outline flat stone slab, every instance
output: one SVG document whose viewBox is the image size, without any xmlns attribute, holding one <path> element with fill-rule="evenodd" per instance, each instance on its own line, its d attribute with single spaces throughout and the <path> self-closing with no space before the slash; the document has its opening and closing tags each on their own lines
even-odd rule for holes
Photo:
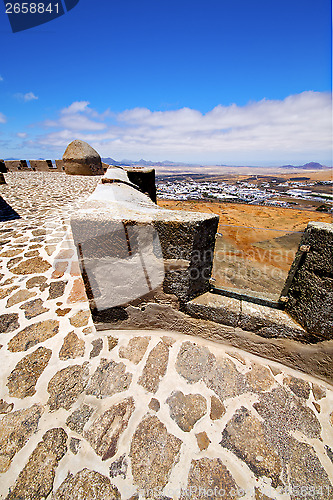
<svg viewBox="0 0 333 500">
<path fill-rule="evenodd" d="M 302 342 L 307 342 L 308 333 L 304 330 L 302 326 L 292 319 L 289 314 L 284 311 L 276 309 L 270 307 L 209 292 L 208 292 L 186 303 L 186 312 L 194 317 L 210 320 L 215 322 L 240 328 L 246 331 L 250 331 L 266 338 L 288 338 L 298 340 Z"/>
</svg>

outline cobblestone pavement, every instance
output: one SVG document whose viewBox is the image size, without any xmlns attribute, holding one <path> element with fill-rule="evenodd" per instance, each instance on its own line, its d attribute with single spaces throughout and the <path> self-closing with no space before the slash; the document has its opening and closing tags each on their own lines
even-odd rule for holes
<svg viewBox="0 0 333 500">
<path fill-rule="evenodd" d="M 5 210 L 7 220 L 0 224 L 0 352 L 2 369 L 0 403 L 0 499 L 133 499 L 201 499 L 214 498 L 275 499 L 333 499 L 333 392 L 330 386 L 311 377 L 233 348 L 201 339 L 166 331 L 119 331 L 95 332 L 69 229 L 69 217 L 78 203 L 94 190 L 99 178 L 71 177 L 58 173 L 5 173 L 7 184 L 0 186 L 0 195 L 11 208 Z"/>
</svg>

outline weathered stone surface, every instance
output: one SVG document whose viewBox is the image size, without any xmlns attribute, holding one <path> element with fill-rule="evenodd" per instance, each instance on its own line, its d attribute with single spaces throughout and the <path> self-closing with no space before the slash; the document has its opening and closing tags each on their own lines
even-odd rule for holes
<svg viewBox="0 0 333 500">
<path fill-rule="evenodd" d="M 23 260 L 23 257 L 15 257 L 11 259 L 7 262 L 7 268 L 10 270 L 17 264 Z"/>
<path fill-rule="evenodd" d="M 181 346 L 179 353 L 177 358 L 176 365 L 177 372 L 185 378 L 188 382 L 193 383 L 198 381 L 202 379 L 206 370 L 206 366 L 210 355 L 210 351 L 204 347 L 200 347 L 195 344 L 191 342 L 184 342 Z"/>
<path fill-rule="evenodd" d="M 209 438 L 208 437 L 206 432 L 201 432 L 196 434 L 196 437 L 199 449 L 200 449 L 200 451 L 206 450 L 211 442 Z"/>
<path fill-rule="evenodd" d="M 26 443 L 30 437 L 37 429 L 39 420 L 43 411 L 42 407 L 35 404 L 29 408 L 15 411 L 4 416 L 0 422 L 0 472 L 2 473 L 7 471 L 14 456 Z"/>
<path fill-rule="evenodd" d="M 61 408 L 68 410 L 73 405 L 77 398 L 83 391 L 87 383 L 89 374 L 86 363 L 83 365 L 76 365 L 70 366 L 59 371 L 53 376 L 48 385 L 47 389 L 50 395 L 48 402 L 51 411 Z"/>
<path fill-rule="evenodd" d="M 92 341 L 92 349 L 90 353 L 90 359 L 99 355 L 103 347 L 103 340 L 100 338 Z"/>
<path fill-rule="evenodd" d="M 17 248 L 19 249 L 12 249 L 5 251 L 1 252 L 0 254 L 0 258 L 9 258 L 14 257 L 20 254 L 24 250 L 21 248 Z"/>
<path fill-rule="evenodd" d="M 268 368 L 258 363 L 251 363 L 251 369 L 246 375 L 246 381 L 248 385 L 252 388 L 254 392 L 259 392 L 268 390 L 275 384 L 275 380 Z"/>
<path fill-rule="evenodd" d="M 71 175 L 105 175 L 100 156 L 88 143 L 80 140 L 73 140 L 67 147 L 62 158 L 66 174 Z"/>
<path fill-rule="evenodd" d="M 35 276 L 37 277 L 30 278 L 26 283 L 26 288 L 29 289 L 40 286 L 40 285 L 44 284 L 47 280 L 48 279 L 44 276 Z"/>
<path fill-rule="evenodd" d="M 46 245 L 45 248 L 46 253 L 50 256 L 54 253 L 56 249 L 56 245 Z"/>
<path fill-rule="evenodd" d="M 86 392 L 87 394 L 102 398 L 113 395 L 113 394 L 127 390 L 132 380 L 132 374 L 126 372 L 126 366 L 122 363 L 117 363 L 112 360 L 108 361 L 106 358 L 102 358 L 99 365 L 89 382 Z"/>
<path fill-rule="evenodd" d="M 283 379 L 283 383 L 287 386 L 292 390 L 294 394 L 301 398 L 308 399 L 310 394 L 310 386 L 308 382 L 301 379 L 289 375 Z"/>
<path fill-rule="evenodd" d="M 160 403 L 159 402 L 156 398 L 152 398 L 150 401 L 149 406 L 148 404 L 149 409 L 150 409 L 156 412 L 159 411 L 160 407 Z"/>
<path fill-rule="evenodd" d="M 56 469 L 59 462 L 66 452 L 67 448 L 66 443 L 67 435 L 62 428 L 54 428 L 47 431 L 30 456 L 28 462 L 18 477 L 14 487 L 5 500 L 12 500 L 27 499 L 40 500 L 44 499 L 48 496 L 52 489 Z"/>
<path fill-rule="evenodd" d="M 134 433 L 131 444 L 130 452 L 133 480 L 135 484 L 144 489 L 149 488 L 156 488 L 156 491 L 163 489 L 167 483 L 172 469 L 179 459 L 179 455 L 182 441 L 171 434 L 168 433 L 166 428 L 156 416 L 147 416 L 141 422 Z"/>
<path fill-rule="evenodd" d="M 107 337 L 108 345 L 108 350 L 110 351 L 116 347 L 118 343 L 118 339 L 113 337 L 114 336 L 109 336 Z"/>
<path fill-rule="evenodd" d="M 19 323 L 18 318 L 19 320 L 19 315 L 16 313 L 10 313 L 8 314 L 4 314 L 0 315 L 0 333 L 9 333 L 15 330 L 16 329 L 20 327 Z"/>
<path fill-rule="evenodd" d="M 51 500 L 120 500 L 121 496 L 117 488 L 111 484 L 110 480 L 105 476 L 96 471 L 93 471 L 85 468 L 77 473 L 74 477 L 73 474 L 69 474 L 53 496 Z"/>
<path fill-rule="evenodd" d="M 2 399 L 0 399 L 0 414 L 6 414 L 12 411 L 14 404 L 12 403 L 8 403 Z"/>
<path fill-rule="evenodd" d="M 217 420 L 221 418 L 226 412 L 226 409 L 224 405 L 217 397 L 213 396 L 211 398 L 211 405 L 210 416 L 211 420 Z"/>
<path fill-rule="evenodd" d="M 64 281 L 55 281 L 50 283 L 48 300 L 57 298 L 63 296 L 65 290 L 66 282 Z"/>
<path fill-rule="evenodd" d="M 54 266 L 54 270 L 51 276 L 52 279 L 57 279 L 63 277 L 65 272 L 66 272 L 68 266 L 68 262 L 66 261 L 62 261 L 60 262 L 55 262 Z"/>
<path fill-rule="evenodd" d="M 70 451 L 74 454 L 76 455 L 78 452 L 80 447 L 81 441 L 80 439 L 75 438 L 71 438 L 70 440 L 69 447 Z"/>
<path fill-rule="evenodd" d="M 208 498 L 223 498 L 228 499 L 235 498 L 239 498 L 239 495 L 237 494 L 238 488 L 230 472 L 219 458 L 211 459 L 207 458 L 203 458 L 199 460 L 192 460 L 188 478 L 187 486 L 180 496 L 180 500 L 188 499 L 190 494 L 191 500 L 205 500 Z"/>
<path fill-rule="evenodd" d="M 95 330 L 96 332 L 95 327 L 91 326 L 89 327 L 87 327 L 82 330 L 85 335 L 91 334 L 95 332 Z"/>
<path fill-rule="evenodd" d="M 184 432 L 189 432 L 194 426 L 197 421 L 205 415 L 207 408 L 206 398 L 198 394 L 193 394 L 185 395 L 180 391 L 174 391 L 169 397 L 166 402 L 168 403 L 170 410 L 170 416 Z"/>
<path fill-rule="evenodd" d="M 24 310 L 26 319 L 32 319 L 32 318 L 49 311 L 49 309 L 43 307 L 44 302 L 40 299 L 36 299 L 25 303 L 21 305 L 20 308 Z"/>
<path fill-rule="evenodd" d="M 69 359 L 73 359 L 79 357 L 84 356 L 85 349 L 85 345 L 84 341 L 80 339 L 73 331 L 68 334 L 65 338 L 63 344 L 59 353 L 59 359 L 64 360 Z"/>
<path fill-rule="evenodd" d="M 200 318 L 235 327 L 239 325 L 238 324 L 241 310 L 240 301 L 234 298 L 224 296 L 210 293 L 206 293 L 186 303 L 186 312 L 196 318 Z"/>
<path fill-rule="evenodd" d="M 28 259 L 21 262 L 15 267 L 11 268 L 11 272 L 15 274 L 20 274 L 24 275 L 29 274 L 39 274 L 44 273 L 51 268 L 51 265 L 40 257 L 33 257 L 35 258 Z"/>
<path fill-rule="evenodd" d="M 19 290 L 8 299 L 6 307 L 10 307 L 16 304 L 24 301 L 36 295 L 36 292 L 31 292 L 27 290 Z"/>
<path fill-rule="evenodd" d="M 11 340 L 8 345 L 8 350 L 12 352 L 25 351 L 33 346 L 50 338 L 57 334 L 59 329 L 59 322 L 55 320 L 46 320 L 46 321 L 35 323 L 25 328 L 17 333 Z"/>
<path fill-rule="evenodd" d="M 80 276 L 81 274 L 78 262 L 74 261 L 71 263 L 70 274 L 72 276 Z"/>
<path fill-rule="evenodd" d="M 124 453 L 121 457 L 110 465 L 109 472 L 110 477 L 113 478 L 118 476 L 122 476 L 124 480 L 126 477 L 128 465 L 125 454 Z"/>
<path fill-rule="evenodd" d="M 11 286 L 13 287 L 5 288 L 1 288 L 0 291 L 0 300 L 6 297 L 12 293 L 13 291 L 17 290 L 18 286 Z"/>
<path fill-rule="evenodd" d="M 120 357 L 128 359 L 135 364 L 138 364 L 142 359 L 146 351 L 150 341 L 150 337 L 134 337 L 129 340 L 127 347 L 120 347 L 119 352 Z"/>
<path fill-rule="evenodd" d="M 261 336 L 267 338 L 291 338 L 300 341 L 306 340 L 307 332 L 287 314 L 283 311 L 258 304 L 242 301 L 242 305 L 239 323 L 238 324 L 239 327 L 247 331 L 252 331 Z"/>
<path fill-rule="evenodd" d="M 127 427 L 130 418 L 135 408 L 134 402 L 133 398 L 128 398 L 113 406 L 96 419 L 84 434 L 84 436 L 89 442 L 94 449 L 96 453 L 102 457 L 102 460 L 106 460 L 113 457 L 117 451 L 118 441 L 120 436 Z"/>
<path fill-rule="evenodd" d="M 141 376 L 137 383 L 144 387 L 147 391 L 155 393 L 158 389 L 160 380 L 166 373 L 169 356 L 169 350 L 167 345 L 160 341 L 155 348 L 153 348 L 149 355 Z"/>
<path fill-rule="evenodd" d="M 24 252 L 24 257 L 34 257 L 39 256 L 39 251 L 37 250 L 31 250 L 29 251 L 25 253 Z"/>
<path fill-rule="evenodd" d="M 74 254 L 74 250 L 70 249 L 63 249 L 55 256 L 55 260 L 63 260 L 70 259 Z"/>
<path fill-rule="evenodd" d="M 89 310 L 81 310 L 71 317 L 70 320 L 71 325 L 75 327 L 83 327 L 87 325 L 91 314 Z"/>
<path fill-rule="evenodd" d="M 239 458 L 244 461 L 256 476 L 265 476 L 271 478 L 273 487 L 277 487 L 280 483 L 280 477 L 282 470 L 281 460 L 275 450 L 271 447 L 266 439 L 264 429 L 262 423 L 251 415 L 245 407 L 241 407 L 227 424 L 222 434 L 222 439 L 220 444 L 234 453 Z"/>
<path fill-rule="evenodd" d="M 333 493 L 333 486 L 326 472 L 322 466 L 314 450 L 310 445 L 293 440 L 293 443 L 290 460 L 288 465 L 289 473 L 289 478 L 291 490 L 295 493 L 291 495 L 293 500 L 306 497 L 311 498 L 317 498 L 313 495 L 313 491 L 317 492 L 319 500 L 331 500 Z M 302 492 L 302 488 L 306 490 L 307 488 L 307 495 L 297 494 Z"/>
<path fill-rule="evenodd" d="M 317 401 L 321 399 L 326 396 L 326 389 L 318 384 L 312 383 L 312 389 L 313 395 L 316 401 Z"/>
<path fill-rule="evenodd" d="M 267 393 L 263 393 L 259 395 L 259 402 L 252 404 L 261 417 L 265 419 L 268 428 L 272 435 L 273 431 L 276 435 L 276 439 L 281 439 L 281 435 L 292 432 L 299 431 L 309 438 L 319 438 L 321 433 L 321 426 L 314 413 L 310 408 L 302 404 L 301 400 L 289 393 L 283 387 L 279 387 Z"/>
<path fill-rule="evenodd" d="M 34 395 L 36 392 L 35 386 L 40 376 L 46 367 L 52 355 L 52 351 L 43 347 L 39 347 L 37 350 L 21 359 L 9 376 L 8 379 L 7 385 L 9 393 L 12 397 L 23 398 Z"/>
<path fill-rule="evenodd" d="M 310 222 L 305 231 L 289 275 L 292 280 L 288 292 L 288 301 L 286 305 L 286 311 L 308 331 L 307 341 L 316 342 L 332 338 L 333 332 L 333 290 L 332 286 L 333 280 L 333 224 L 327 224 L 320 222 Z M 301 250 L 302 246 L 309 246 L 309 251 L 304 254 Z"/>
<path fill-rule="evenodd" d="M 329 418 L 331 424 L 333 427 L 333 412 L 331 412 Z"/>
<path fill-rule="evenodd" d="M 83 434 L 83 429 L 86 424 L 93 413 L 94 409 L 87 404 L 83 404 L 78 410 L 76 410 L 67 418 L 66 423 L 71 430 L 76 432 L 79 434 Z"/>
<path fill-rule="evenodd" d="M 237 396 L 250 390 L 249 386 L 247 384 L 244 375 L 239 372 L 234 364 L 230 360 L 225 358 L 217 359 L 211 354 L 205 368 L 204 380 L 208 388 L 212 389 L 222 401 L 227 398 Z"/>
<path fill-rule="evenodd" d="M 88 299 L 87 298 L 83 281 L 82 279 L 76 279 L 74 282 L 72 289 L 68 298 L 68 303 L 84 302 Z"/>
<path fill-rule="evenodd" d="M 55 310 L 57 311 L 56 312 L 57 316 L 66 316 L 71 310 L 71 308 L 65 308 L 63 309 L 59 308 Z"/>
</svg>

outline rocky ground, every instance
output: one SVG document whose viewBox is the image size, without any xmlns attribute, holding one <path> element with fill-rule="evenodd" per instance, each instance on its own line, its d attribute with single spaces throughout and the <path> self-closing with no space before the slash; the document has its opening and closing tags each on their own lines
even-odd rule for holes
<svg viewBox="0 0 333 500">
<path fill-rule="evenodd" d="M 331 499 L 333 495 L 333 388 L 311 377 L 241 351 L 189 336 L 166 331 L 113 331 L 95 332 L 69 228 L 69 218 L 78 203 L 94 190 L 99 178 L 71 177 L 58 173 L 5 173 L 7 184 L 0 186 L 3 218 L 0 235 L 0 355 L 2 367 L 0 403 L 0 499 L 28 499 L 171 499 L 241 498 L 248 499 Z"/>
</svg>

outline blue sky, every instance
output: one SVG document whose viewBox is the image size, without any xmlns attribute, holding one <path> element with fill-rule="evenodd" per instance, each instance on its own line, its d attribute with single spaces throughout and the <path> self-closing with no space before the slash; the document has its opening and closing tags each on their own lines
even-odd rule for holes
<svg viewBox="0 0 333 500">
<path fill-rule="evenodd" d="M 41 26 L 13 34 L 2 4 L 0 8 L 0 34 L 2 50 L 0 60 L 0 157 L 51 158 L 60 157 L 68 143 L 75 138 L 86 140 L 103 155 L 117 158 L 184 161 L 211 164 L 275 165 L 316 161 L 331 165 L 331 0 L 252 0 L 191 0 L 98 1 L 80 0 L 76 7 L 61 17 Z"/>
</svg>

